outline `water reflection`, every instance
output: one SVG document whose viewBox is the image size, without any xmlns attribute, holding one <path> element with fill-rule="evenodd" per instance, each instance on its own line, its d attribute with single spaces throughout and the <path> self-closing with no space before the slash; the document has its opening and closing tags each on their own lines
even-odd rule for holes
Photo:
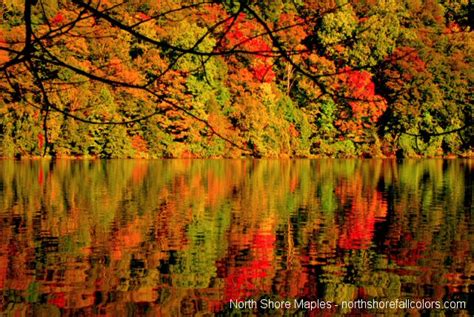
<svg viewBox="0 0 474 317">
<path fill-rule="evenodd" d="M 390 160 L 307 160 L 285 161 L 258 160 L 202 161 L 197 160 L 133 161 L 88 161 L 28 162 L 0 161 L 0 310 L 10 315 L 55 315 L 66 314 L 102 315 L 193 315 L 207 313 L 230 314 L 229 300 L 262 299 L 284 300 L 288 299 L 323 300 L 339 303 L 346 300 L 369 299 L 394 299 L 469 300 L 471 308 L 453 313 L 473 315 L 472 294 L 474 290 L 474 240 L 472 199 L 474 162 L 470 160 L 432 160 L 395 162 Z M 296 311 L 302 315 L 335 315 L 363 313 L 334 307 L 330 310 Z M 381 311 L 368 313 L 404 315 L 404 311 Z M 279 315 L 284 311 L 265 311 Z"/>
</svg>

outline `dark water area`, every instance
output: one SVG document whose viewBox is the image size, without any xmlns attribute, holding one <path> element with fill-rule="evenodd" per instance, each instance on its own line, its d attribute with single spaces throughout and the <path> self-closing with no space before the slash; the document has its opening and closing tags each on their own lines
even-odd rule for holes
<svg viewBox="0 0 474 317">
<path fill-rule="evenodd" d="M 474 316 L 474 231 L 473 190 L 474 160 L 451 160 L 260 160 L 64 161 L 0 161 L 0 311 L 6 316 L 210 316 L 214 315 L 379 316 Z M 350 303 L 361 301 L 428 301 L 464 305 L 459 309 L 349 307 Z M 290 308 L 277 307 L 281 301 L 288 301 Z M 322 301 L 331 306 L 322 308 Z"/>
</svg>

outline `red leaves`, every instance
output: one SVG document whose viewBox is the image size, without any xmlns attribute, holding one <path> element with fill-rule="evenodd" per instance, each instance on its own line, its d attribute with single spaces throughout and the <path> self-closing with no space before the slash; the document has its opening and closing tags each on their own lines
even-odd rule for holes
<svg viewBox="0 0 474 317">
<path fill-rule="evenodd" d="M 272 69 L 272 65 L 260 64 L 260 63 L 252 67 L 252 72 L 254 76 L 258 81 L 263 82 L 270 82 L 275 78 L 275 74 Z"/>
<path fill-rule="evenodd" d="M 446 26 L 444 34 L 450 34 L 457 33 L 461 31 L 461 28 L 459 24 L 455 22 L 451 22 Z"/>
<path fill-rule="evenodd" d="M 375 87 L 371 79 L 371 74 L 365 71 L 354 71 L 347 67 L 343 70 L 347 72 L 342 76 L 346 75 L 346 78 L 343 77 L 352 96 L 359 98 L 371 98 L 375 93 Z"/>
<path fill-rule="evenodd" d="M 51 19 L 50 23 L 53 25 L 58 25 L 62 23 L 63 21 L 64 23 L 64 18 L 65 18 L 63 14 L 60 12 L 59 12 Z"/>
<path fill-rule="evenodd" d="M 342 68 L 342 72 L 339 76 L 339 80 L 343 83 L 344 87 L 347 92 L 346 95 L 353 98 L 362 99 L 372 98 L 375 94 L 375 87 L 371 79 L 372 75 L 366 71 L 362 71 L 352 70 L 348 67 Z"/>
<path fill-rule="evenodd" d="M 143 21 L 149 20 L 151 17 L 148 15 L 142 12 L 139 12 L 135 17 L 140 20 Z"/>
<path fill-rule="evenodd" d="M 240 14 L 234 23 L 228 22 L 227 27 L 231 27 L 226 36 L 226 49 L 230 50 L 235 49 L 243 50 L 255 53 L 253 58 L 251 58 L 251 64 L 250 69 L 255 79 L 261 82 L 271 82 L 275 77 L 272 67 L 273 68 L 272 58 L 267 55 L 271 54 L 271 48 L 260 35 L 258 36 L 259 31 L 254 21 L 246 21 L 246 14 Z"/>
<path fill-rule="evenodd" d="M 38 175 L 38 183 L 39 185 L 43 185 L 44 181 L 44 172 L 42 167 L 40 167 Z"/>
<path fill-rule="evenodd" d="M 375 86 L 372 80 L 372 75 L 366 71 L 351 70 L 349 67 L 345 67 L 339 77 L 339 84 L 344 92 L 344 96 L 347 98 L 350 111 L 344 111 L 340 114 L 342 120 L 338 120 L 336 123 L 343 132 L 351 132 L 357 135 L 362 135 L 365 129 L 369 128 L 374 124 L 387 108 L 387 102 L 380 96 L 375 94 Z"/>
<path fill-rule="evenodd" d="M 63 292 L 60 292 L 52 294 L 52 297 L 48 299 L 48 303 L 56 306 L 60 308 L 64 308 L 65 307 L 67 302 L 66 300 L 65 293 Z"/>
<path fill-rule="evenodd" d="M 261 36 L 257 36 L 258 30 L 256 30 L 256 26 L 254 21 L 245 21 L 245 14 L 240 14 L 234 23 L 229 22 L 227 27 L 231 27 L 226 36 L 227 45 L 227 49 L 231 49 L 236 48 L 243 50 L 254 52 L 259 52 L 255 55 L 259 58 L 264 59 L 268 57 L 265 55 L 271 52 L 271 48 L 264 40 Z"/>
<path fill-rule="evenodd" d="M 253 47 L 248 43 L 252 41 L 251 37 L 255 28 L 255 24 L 250 21 L 246 21 L 246 15 L 242 13 L 236 18 L 235 22 L 231 20 L 231 21 L 227 22 L 227 28 L 231 27 L 230 28 L 226 35 L 227 45 L 228 48 L 232 48 L 235 46 L 239 46 L 244 49 L 250 49 Z"/>
</svg>

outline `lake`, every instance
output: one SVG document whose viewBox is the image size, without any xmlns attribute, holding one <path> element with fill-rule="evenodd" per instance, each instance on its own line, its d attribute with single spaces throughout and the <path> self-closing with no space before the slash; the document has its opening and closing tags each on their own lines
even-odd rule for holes
<svg viewBox="0 0 474 317">
<path fill-rule="evenodd" d="M 275 160 L 250 160 L 196 160 L 26 161 L 0 161 L 0 310 L 8 316 L 56 316 L 63 315 L 146 316 L 277 315 L 319 316 L 366 315 L 415 316 L 474 315 L 474 225 L 473 198 L 474 160 Z M 436 304 L 451 305 L 451 309 L 437 308 Z"/>
</svg>

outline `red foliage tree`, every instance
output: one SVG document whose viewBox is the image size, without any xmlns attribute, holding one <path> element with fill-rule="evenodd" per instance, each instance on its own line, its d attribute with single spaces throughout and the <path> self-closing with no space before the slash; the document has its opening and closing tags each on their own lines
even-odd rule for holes
<svg viewBox="0 0 474 317">
<path fill-rule="evenodd" d="M 345 67 L 338 78 L 340 87 L 347 101 L 349 108 L 342 111 L 340 119 L 336 123 L 342 132 L 349 132 L 359 136 L 363 134 L 365 130 L 373 126 L 384 112 L 387 107 L 387 103 L 385 99 L 375 93 L 375 86 L 372 80 L 372 75 L 366 71 L 351 70 L 349 67 Z"/>
<path fill-rule="evenodd" d="M 245 14 L 240 14 L 234 22 L 230 21 L 227 26 L 229 30 L 226 36 L 226 44 L 225 49 L 234 49 L 232 48 L 255 52 L 255 56 L 249 61 L 251 62 L 250 69 L 255 79 L 261 82 L 270 82 L 275 79 L 275 74 L 273 71 L 273 63 L 272 59 L 269 55 L 271 52 L 271 48 L 261 36 L 255 38 L 255 35 L 260 31 L 254 21 L 248 21 Z"/>
</svg>

